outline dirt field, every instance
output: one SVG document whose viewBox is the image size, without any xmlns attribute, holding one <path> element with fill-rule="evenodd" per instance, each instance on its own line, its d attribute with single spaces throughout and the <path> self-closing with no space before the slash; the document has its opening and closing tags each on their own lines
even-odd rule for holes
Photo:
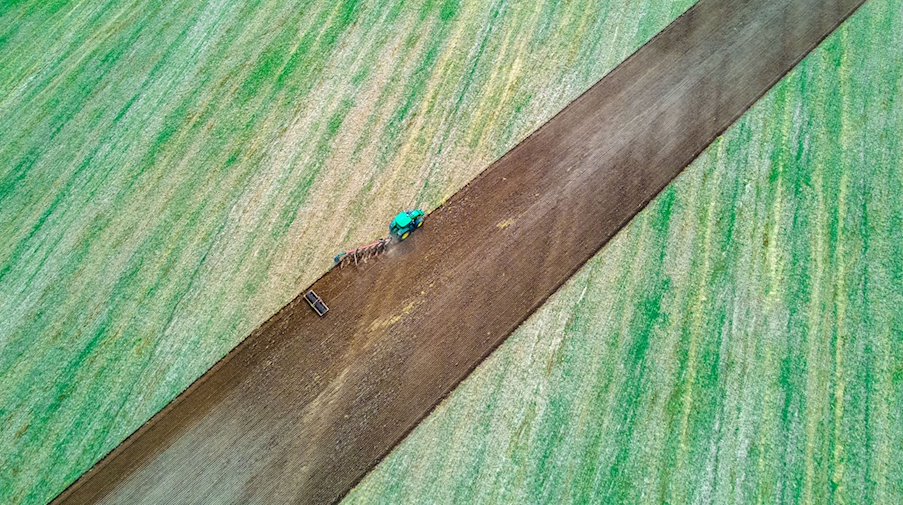
<svg viewBox="0 0 903 505">
<path fill-rule="evenodd" d="M 859 5 L 859 1 L 732 2 L 708 0 L 697 5 L 643 49 L 493 166 L 430 217 L 427 228 L 389 255 L 360 269 L 335 270 L 313 286 L 333 309 L 325 319 L 317 319 L 298 299 L 268 321 L 218 366 L 68 492 L 61 501 L 75 503 L 99 500 L 114 502 L 207 501 L 278 502 L 299 498 L 308 502 L 334 501 L 343 495 L 446 394 L 705 147 Z"/>
</svg>

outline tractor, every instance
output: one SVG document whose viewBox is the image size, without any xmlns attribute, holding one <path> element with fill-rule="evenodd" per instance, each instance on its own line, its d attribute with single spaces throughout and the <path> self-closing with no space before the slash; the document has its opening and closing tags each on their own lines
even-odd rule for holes
<svg viewBox="0 0 903 505">
<path fill-rule="evenodd" d="M 398 214 L 389 226 L 390 234 L 398 240 L 403 241 L 415 230 L 423 225 L 425 213 L 421 210 L 415 210 L 405 211 Z"/>
<path fill-rule="evenodd" d="M 415 230 L 423 225 L 425 214 L 421 209 L 400 212 L 390 224 L 390 237 L 380 239 L 370 244 L 348 251 L 339 253 L 334 259 L 335 265 L 343 267 L 350 264 L 356 265 L 361 262 L 365 262 L 369 259 L 382 254 L 386 252 L 393 242 L 405 240 Z"/>
</svg>

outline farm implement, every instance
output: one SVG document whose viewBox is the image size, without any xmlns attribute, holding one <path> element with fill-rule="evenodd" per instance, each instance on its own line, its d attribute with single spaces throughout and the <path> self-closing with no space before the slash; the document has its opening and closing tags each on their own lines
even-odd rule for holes
<svg viewBox="0 0 903 505">
<path fill-rule="evenodd" d="M 335 265 L 343 267 L 348 264 L 352 264 L 356 265 L 361 262 L 365 262 L 369 259 L 385 252 L 388 248 L 392 241 L 392 238 L 384 238 L 375 242 L 355 249 L 340 253 L 335 256 Z"/>
</svg>

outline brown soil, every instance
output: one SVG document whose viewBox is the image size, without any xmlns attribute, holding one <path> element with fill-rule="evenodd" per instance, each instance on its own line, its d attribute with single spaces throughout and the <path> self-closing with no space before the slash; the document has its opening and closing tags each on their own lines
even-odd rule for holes
<svg viewBox="0 0 903 505">
<path fill-rule="evenodd" d="M 115 502 L 120 503 L 329 503 L 341 498 L 450 391 L 713 140 L 861 4 L 861 0 L 703 0 L 642 49 L 477 178 L 427 219 L 426 226 L 387 254 L 360 267 L 332 270 L 313 286 L 332 310 L 319 319 L 300 296 L 255 331 L 234 351 L 57 499 L 59 503 Z"/>
</svg>

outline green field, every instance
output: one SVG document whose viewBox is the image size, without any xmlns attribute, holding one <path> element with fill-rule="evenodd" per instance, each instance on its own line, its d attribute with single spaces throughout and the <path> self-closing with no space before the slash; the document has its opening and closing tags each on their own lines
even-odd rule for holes
<svg viewBox="0 0 903 505">
<path fill-rule="evenodd" d="M 903 51 L 903 1 L 873 0 L 725 134 L 472 375 L 346 499 L 346 503 L 903 503 Z"/>
<path fill-rule="evenodd" d="M 336 251 L 383 236 L 392 213 L 414 205 L 432 209 L 693 4 L 692 0 L 490 2 L 312 1 L 302 8 L 290 2 L 217 0 L 72 2 L 27 0 L 0 4 L 0 284 L 0 503 L 41 503 L 50 499 L 179 393 L 253 329 L 328 268 Z"/>
</svg>

